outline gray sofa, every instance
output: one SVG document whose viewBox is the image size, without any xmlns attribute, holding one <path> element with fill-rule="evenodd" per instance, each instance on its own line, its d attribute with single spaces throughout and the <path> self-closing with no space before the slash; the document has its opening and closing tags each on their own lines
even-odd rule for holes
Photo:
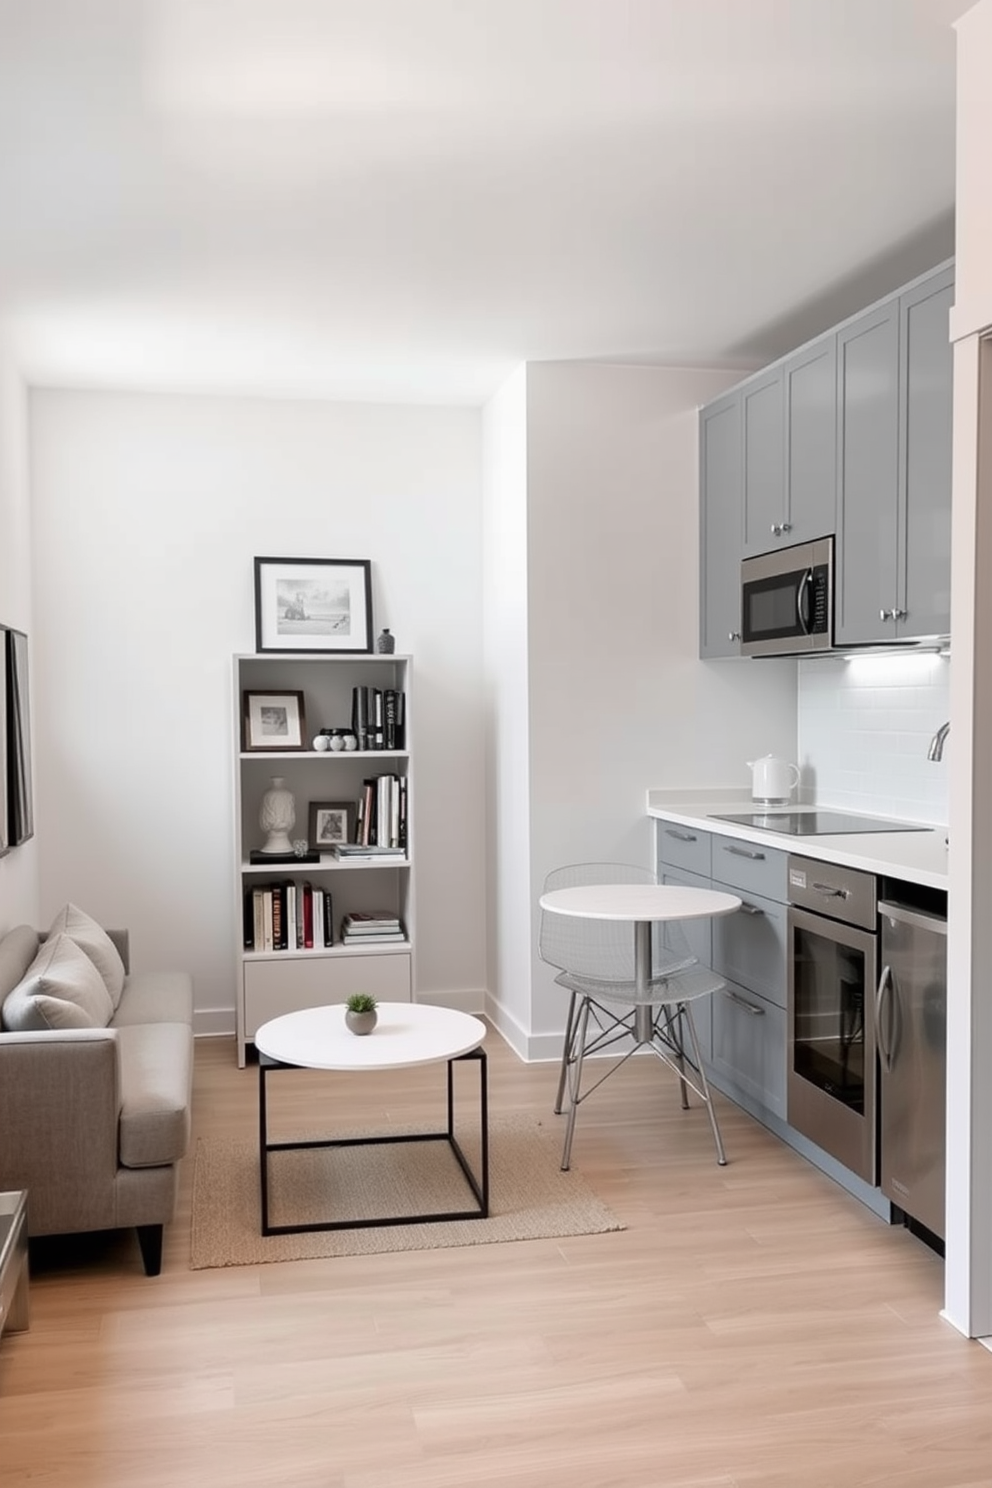
<svg viewBox="0 0 992 1488">
<path fill-rule="evenodd" d="M 163 1225 L 174 1217 L 179 1162 L 188 1148 L 193 1056 L 191 978 L 184 972 L 130 974 L 127 931 L 101 931 L 77 911 L 75 925 L 84 925 L 71 947 L 53 925 L 46 937 L 27 925 L 10 930 L 0 941 L 0 1190 L 27 1189 L 29 1234 L 42 1235 L 136 1227 L 146 1274 L 157 1275 L 161 1268 Z M 111 989 L 91 973 L 94 962 Z M 73 961 L 81 944 L 89 960 Z M 65 929 L 65 911 L 56 925 Z"/>
</svg>

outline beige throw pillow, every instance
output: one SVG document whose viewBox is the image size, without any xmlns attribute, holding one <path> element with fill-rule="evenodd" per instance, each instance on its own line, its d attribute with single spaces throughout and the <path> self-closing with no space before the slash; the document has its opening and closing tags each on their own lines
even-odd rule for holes
<svg viewBox="0 0 992 1488">
<path fill-rule="evenodd" d="M 86 954 L 67 936 L 60 934 L 45 940 L 22 980 L 5 999 L 3 1014 L 5 1027 L 11 1031 L 26 1032 L 78 1028 L 99 1028 L 108 1026 L 113 1013 L 112 1001 L 100 973 Z"/>
<path fill-rule="evenodd" d="M 125 969 L 119 952 L 107 933 L 94 919 L 70 902 L 57 915 L 48 932 L 49 938 L 64 933 L 83 950 L 99 972 L 105 984 L 115 1011 L 119 1003 L 125 977 Z"/>
</svg>

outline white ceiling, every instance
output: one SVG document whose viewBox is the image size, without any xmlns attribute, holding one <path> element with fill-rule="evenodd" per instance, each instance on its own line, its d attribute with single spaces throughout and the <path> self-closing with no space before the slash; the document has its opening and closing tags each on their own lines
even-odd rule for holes
<svg viewBox="0 0 992 1488">
<path fill-rule="evenodd" d="M 30 381 L 78 386 L 146 386 L 479 403 L 523 359 L 587 358 L 748 367 L 767 360 L 952 252 L 955 39 L 951 24 L 970 0 L 0 0 L 0 306 Z"/>
</svg>

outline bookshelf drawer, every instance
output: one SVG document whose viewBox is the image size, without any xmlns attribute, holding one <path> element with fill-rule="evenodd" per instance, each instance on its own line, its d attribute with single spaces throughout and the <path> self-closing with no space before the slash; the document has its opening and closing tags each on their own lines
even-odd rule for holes
<svg viewBox="0 0 992 1488">
<path fill-rule="evenodd" d="M 321 955 L 314 953 L 293 956 L 286 953 L 268 959 L 244 962 L 245 1037 L 251 1039 L 259 1026 L 277 1016 L 305 1008 L 342 1002 L 353 992 L 368 992 L 381 1001 L 403 1002 L 412 1000 L 411 956 L 409 951 L 379 952 L 373 954 L 346 954 Z"/>
</svg>

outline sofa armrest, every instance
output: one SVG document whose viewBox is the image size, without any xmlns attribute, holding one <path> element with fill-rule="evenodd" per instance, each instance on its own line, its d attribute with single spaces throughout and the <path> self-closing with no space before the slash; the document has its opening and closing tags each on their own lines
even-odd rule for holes
<svg viewBox="0 0 992 1488">
<path fill-rule="evenodd" d="M 118 1037 L 113 1029 L 76 1029 L 72 1030 L 0 1034 L 0 1189 L 27 1188 L 30 1233 L 59 1232 L 61 1214 L 74 1216 L 67 1228 L 85 1228 L 76 1221 L 113 1181 L 117 1170 L 121 1095 Z"/>
</svg>

